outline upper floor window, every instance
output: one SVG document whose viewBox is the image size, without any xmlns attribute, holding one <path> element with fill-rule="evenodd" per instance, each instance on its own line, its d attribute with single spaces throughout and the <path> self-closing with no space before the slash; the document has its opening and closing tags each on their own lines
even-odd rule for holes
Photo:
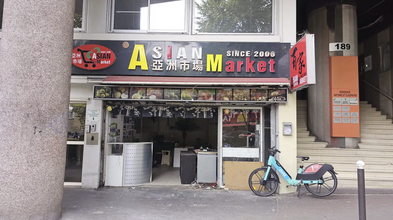
<svg viewBox="0 0 393 220">
<path fill-rule="evenodd" d="M 186 0 L 112 0 L 112 18 L 111 31 L 134 31 L 147 32 L 151 31 L 156 32 L 186 32 Z"/>
<path fill-rule="evenodd" d="M 74 25 L 74 30 L 77 31 L 83 31 L 85 30 L 86 16 L 86 11 L 87 5 L 86 1 L 88 0 L 76 0 L 75 3 Z M 4 4 L 4 0 L 0 0 L 0 31 L 2 28 L 3 12 Z"/>
<path fill-rule="evenodd" d="M 199 0 L 195 0 L 194 5 L 193 32 L 196 33 L 272 33 L 273 31 L 272 21 L 273 9 L 273 0 Z"/>
<path fill-rule="evenodd" d="M 86 24 L 87 4 L 87 0 L 75 0 L 75 5 L 74 24 L 74 31 L 85 31 L 86 29 Z"/>
</svg>

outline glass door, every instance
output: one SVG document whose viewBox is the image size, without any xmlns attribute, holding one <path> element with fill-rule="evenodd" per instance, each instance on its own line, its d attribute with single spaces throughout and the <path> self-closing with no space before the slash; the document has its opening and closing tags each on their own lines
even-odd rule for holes
<svg viewBox="0 0 393 220">
<path fill-rule="evenodd" d="M 219 120 L 218 124 L 219 134 L 218 142 L 219 152 L 219 161 L 218 180 L 221 185 L 225 185 L 225 174 L 223 171 L 223 165 L 224 161 L 238 161 L 261 162 L 263 157 L 263 129 L 262 124 L 263 120 L 262 107 L 220 107 L 219 112 Z"/>
</svg>

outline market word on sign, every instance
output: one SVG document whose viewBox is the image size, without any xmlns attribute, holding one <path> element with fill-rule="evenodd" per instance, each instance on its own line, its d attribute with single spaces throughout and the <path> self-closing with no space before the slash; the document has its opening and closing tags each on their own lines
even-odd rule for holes
<svg viewBox="0 0 393 220">
<path fill-rule="evenodd" d="M 165 52 L 163 46 L 154 46 L 152 49 L 151 58 L 153 59 L 151 65 L 148 65 L 148 61 L 144 44 L 135 44 L 130 60 L 128 70 L 136 70 L 138 66 L 142 70 L 148 71 L 150 67 L 154 71 L 177 71 L 178 69 L 181 71 L 189 71 L 190 69 L 194 71 L 202 72 L 204 67 L 203 62 L 206 63 L 206 72 L 222 72 L 224 67 L 226 73 L 239 73 L 243 72 L 248 73 L 264 73 L 266 72 L 275 73 L 275 51 L 248 51 L 230 50 L 226 51 L 226 55 L 225 68 L 223 65 L 223 54 L 206 54 L 206 60 L 204 61 L 202 55 L 202 47 L 191 46 L 191 50 L 186 50 L 186 47 L 180 45 L 174 52 L 172 46 L 167 46 Z"/>
</svg>

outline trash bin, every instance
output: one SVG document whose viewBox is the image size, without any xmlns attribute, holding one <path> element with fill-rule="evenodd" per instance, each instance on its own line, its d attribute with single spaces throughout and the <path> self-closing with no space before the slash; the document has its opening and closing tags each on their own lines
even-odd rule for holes
<svg viewBox="0 0 393 220">
<path fill-rule="evenodd" d="M 180 156 L 180 174 L 181 184 L 190 184 L 195 180 L 196 176 L 196 165 L 197 157 L 195 152 L 193 151 L 181 151 Z"/>
</svg>

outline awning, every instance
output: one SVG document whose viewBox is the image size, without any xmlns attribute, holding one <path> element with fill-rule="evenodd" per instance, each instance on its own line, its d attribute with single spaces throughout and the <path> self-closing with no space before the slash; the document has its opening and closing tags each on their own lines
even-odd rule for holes
<svg viewBox="0 0 393 220">
<path fill-rule="evenodd" d="M 290 84 L 289 79 L 285 78 L 235 78 L 203 77 L 178 77 L 146 76 L 107 76 L 102 82 L 106 84 L 113 84 L 152 85 L 188 85 L 219 86 L 253 86 L 270 85 L 289 86 Z"/>
</svg>

